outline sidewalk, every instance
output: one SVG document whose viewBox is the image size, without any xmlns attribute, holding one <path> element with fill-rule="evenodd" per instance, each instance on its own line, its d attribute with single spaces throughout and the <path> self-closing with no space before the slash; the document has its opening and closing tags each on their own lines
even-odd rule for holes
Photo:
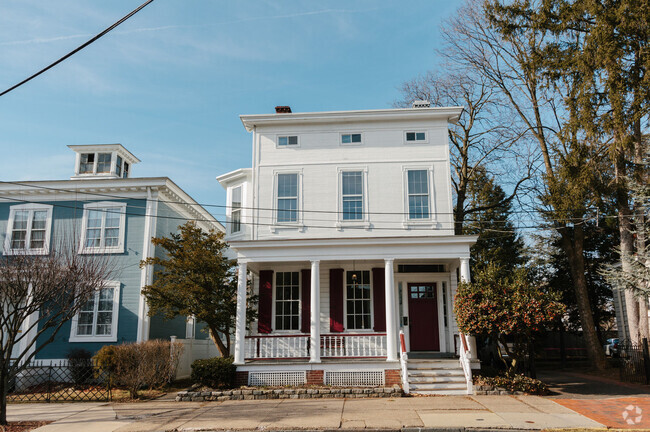
<svg viewBox="0 0 650 432">
<path fill-rule="evenodd" d="M 68 432 L 77 431 L 100 432 L 135 432 L 209 430 L 238 430 L 353 429 L 452 428 L 502 428 L 525 429 L 566 428 L 603 428 L 601 423 L 594 421 L 548 399 L 534 396 L 446 396 L 442 397 L 420 397 L 385 399 L 339 399 L 232 401 L 216 402 L 184 403 L 161 401 L 114 404 L 49 404 L 11 405 L 9 411 L 11 419 L 33 419 L 34 413 L 39 413 L 39 419 L 58 421 L 35 430 L 39 432 Z M 65 410 L 65 415 L 56 412 Z"/>
</svg>

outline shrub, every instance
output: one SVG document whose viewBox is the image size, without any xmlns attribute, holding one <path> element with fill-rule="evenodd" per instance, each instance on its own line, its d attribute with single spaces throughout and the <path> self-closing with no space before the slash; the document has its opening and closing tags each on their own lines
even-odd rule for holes
<svg viewBox="0 0 650 432">
<path fill-rule="evenodd" d="M 545 395 L 549 393 L 548 386 L 541 381 L 521 374 L 517 374 L 510 376 L 497 376 L 493 377 L 477 376 L 474 377 L 474 385 L 484 385 L 498 388 L 502 388 L 509 391 L 518 391 L 536 395 Z"/>
<path fill-rule="evenodd" d="M 132 398 L 137 398 L 139 390 L 145 388 L 151 389 L 161 387 L 168 383 L 174 378 L 179 359 L 183 349 L 182 344 L 158 340 L 153 340 L 140 343 L 129 343 L 113 346 L 105 346 L 96 354 L 95 359 L 100 367 L 111 375 L 113 382 L 116 386 L 125 388 L 129 391 Z"/>
<path fill-rule="evenodd" d="M 233 357 L 216 357 L 214 358 L 197 360 L 192 363 L 191 382 L 212 388 L 229 388 L 233 386 L 234 382 L 236 367 L 233 363 Z"/>
<path fill-rule="evenodd" d="M 75 385 L 83 385 L 93 378 L 93 374 L 92 353 L 84 349 L 73 349 L 68 352 L 67 356 L 69 368 L 73 381 Z"/>
</svg>

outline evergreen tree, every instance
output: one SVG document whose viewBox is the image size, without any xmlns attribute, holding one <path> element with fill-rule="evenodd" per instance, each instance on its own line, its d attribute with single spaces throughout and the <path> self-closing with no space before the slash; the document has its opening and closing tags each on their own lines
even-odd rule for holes
<svg viewBox="0 0 650 432">
<path fill-rule="evenodd" d="M 469 190 L 470 205 L 476 208 L 485 208 L 474 213 L 472 219 L 467 220 L 463 229 L 463 234 L 479 234 L 478 240 L 471 248 L 471 258 L 472 273 L 477 273 L 488 267 L 488 265 L 496 266 L 500 277 L 505 277 L 519 266 L 524 263 L 524 243 L 517 233 L 511 220 L 512 210 L 512 204 L 506 197 L 506 193 L 484 169 L 478 169 L 474 181 L 470 183 Z"/>
</svg>

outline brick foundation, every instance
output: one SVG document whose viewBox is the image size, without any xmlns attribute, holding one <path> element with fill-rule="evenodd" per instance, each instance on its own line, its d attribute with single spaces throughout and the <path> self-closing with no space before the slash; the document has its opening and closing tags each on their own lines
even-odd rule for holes
<svg viewBox="0 0 650 432">
<path fill-rule="evenodd" d="M 235 374 L 235 386 L 247 386 L 248 384 L 249 372 L 247 371 L 237 371 Z"/>
<path fill-rule="evenodd" d="M 385 386 L 401 385 L 401 381 L 400 370 L 385 370 L 384 372 L 385 374 L 384 378 L 385 380 Z"/>
<path fill-rule="evenodd" d="M 309 385 L 323 385 L 324 383 L 324 371 L 322 370 L 310 370 L 306 371 L 306 384 Z"/>
</svg>

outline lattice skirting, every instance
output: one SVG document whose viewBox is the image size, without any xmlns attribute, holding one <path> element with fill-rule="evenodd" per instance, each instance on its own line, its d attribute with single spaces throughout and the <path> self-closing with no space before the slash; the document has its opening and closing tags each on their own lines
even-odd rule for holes
<svg viewBox="0 0 650 432">
<path fill-rule="evenodd" d="M 325 384 L 335 386 L 384 386 L 384 370 L 378 370 L 376 371 L 325 371 Z"/>
<path fill-rule="evenodd" d="M 278 371 L 276 372 L 249 372 L 249 386 L 301 386 L 306 384 L 306 371 Z"/>
</svg>

